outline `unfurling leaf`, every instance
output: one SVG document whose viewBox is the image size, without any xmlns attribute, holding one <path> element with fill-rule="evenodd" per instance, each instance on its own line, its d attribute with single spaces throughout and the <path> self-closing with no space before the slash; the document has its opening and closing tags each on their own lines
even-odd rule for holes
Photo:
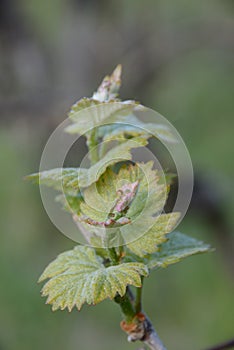
<svg viewBox="0 0 234 350">
<path fill-rule="evenodd" d="M 88 187 L 99 179 L 101 175 L 105 172 L 108 167 L 122 161 L 131 160 L 132 157 L 131 152 L 132 149 L 144 146 L 148 143 L 146 138 L 142 137 L 138 137 L 127 141 L 114 147 L 109 151 L 106 154 L 102 159 L 88 169 L 82 169 L 80 180 L 80 187 Z"/>
<path fill-rule="evenodd" d="M 93 98 L 98 100 L 102 102 L 102 101 L 106 101 L 114 99 L 117 97 L 119 89 L 121 84 L 121 79 L 122 67 L 119 63 L 110 76 L 107 75 L 103 80 L 97 91 L 93 94 Z"/>
<path fill-rule="evenodd" d="M 136 193 L 139 183 L 138 179 L 137 181 L 130 183 L 125 184 L 117 190 L 118 198 L 116 203 L 113 209 L 113 211 L 115 211 L 119 213 L 123 212 L 130 204 L 131 202 L 134 198 L 136 194 Z"/>
<path fill-rule="evenodd" d="M 172 143 L 176 143 L 177 141 L 170 129 L 165 125 L 154 123 L 147 123 L 143 122 L 133 115 L 134 111 L 141 107 L 135 101 L 127 101 L 119 102 L 113 101 L 102 103 L 87 98 L 79 101 L 73 107 L 69 115 L 71 119 L 72 124 L 66 128 L 66 132 L 73 134 L 84 134 L 90 130 L 98 127 L 98 135 L 105 142 L 118 139 L 122 140 L 126 140 L 133 137 L 138 137 L 143 135 L 148 138 L 154 137 L 160 140 Z"/>
<path fill-rule="evenodd" d="M 76 102 L 71 108 L 69 115 L 72 125 L 69 125 L 66 129 L 67 132 L 73 134 L 83 134 L 98 127 L 98 136 L 102 138 L 103 141 L 107 141 L 119 139 L 125 140 L 134 137 L 145 135 L 149 138 L 153 136 L 163 141 L 172 142 L 177 142 L 174 136 L 167 126 L 155 123 L 146 123 L 138 119 L 134 114 L 134 112 L 140 110 L 144 111 L 145 107 L 134 101 L 122 101 L 117 98 L 121 82 L 121 65 L 118 65 L 111 76 L 106 76 L 98 89 L 91 98 L 83 98 Z"/>
<path fill-rule="evenodd" d="M 137 163 L 134 165 L 123 165 L 117 173 L 108 168 L 95 184 L 93 184 L 83 191 L 84 201 L 81 205 L 81 220 L 92 226 L 109 227 L 119 227 L 120 233 L 122 233 L 127 242 L 135 240 L 139 236 L 138 231 L 143 233 L 148 231 L 157 220 L 153 215 L 162 211 L 167 195 L 167 186 L 164 184 L 159 184 L 160 178 L 157 170 L 152 170 L 153 162 L 147 163 Z M 100 235 L 102 235 L 103 230 L 99 230 Z"/>
<path fill-rule="evenodd" d="M 76 195 L 79 190 L 78 175 L 79 168 L 56 168 L 49 170 L 43 171 L 39 173 L 35 173 L 27 176 L 26 179 L 38 184 L 47 186 L 52 188 L 58 191 L 63 192 L 63 191 L 71 195 Z"/>
<path fill-rule="evenodd" d="M 172 232 L 180 217 L 179 213 L 163 213 L 172 179 L 172 175 L 153 168 L 154 162 L 137 162 L 131 153 L 134 148 L 147 146 L 149 138 L 154 137 L 166 143 L 177 143 L 177 138 L 169 124 L 151 123 L 147 113 L 148 109 L 135 101 L 122 101 L 117 97 L 121 82 L 121 66 L 119 65 L 110 76 L 106 76 L 97 90 L 90 98 L 82 98 L 73 105 L 69 113 L 70 124 L 64 131 L 85 136 L 91 164 L 89 168 L 58 168 L 31 175 L 25 178 L 59 191 L 56 200 L 62 204 L 64 209 L 71 213 L 74 221 L 88 243 L 94 247 L 77 245 L 73 250 L 62 253 L 50 263 L 41 276 L 39 282 L 47 280 L 42 289 L 42 295 L 47 297 L 47 303 L 52 305 L 52 310 L 67 308 L 70 312 L 75 306 L 79 311 L 83 304 L 94 305 L 108 298 L 119 303 L 126 319 L 123 323 L 131 340 L 140 340 L 145 341 L 152 329 L 148 327 L 148 320 L 140 310 L 141 303 L 139 290 L 131 296 L 127 286 L 142 287 L 142 277 L 148 276 L 150 270 L 157 268 L 164 268 L 194 254 L 210 251 L 210 246 L 204 243 L 177 232 Z M 132 336 L 138 332 L 137 338 Z"/>
<path fill-rule="evenodd" d="M 147 266 L 151 269 L 160 267 L 164 268 L 170 265 L 170 264 L 174 264 L 182 260 L 187 257 L 197 254 L 206 252 L 211 251 L 210 246 L 201 241 L 178 232 L 173 232 L 167 235 L 168 241 L 160 245 L 159 251 L 153 254 L 147 258 L 148 262 L 147 261 Z"/>
<path fill-rule="evenodd" d="M 103 80 L 97 91 L 98 92 L 95 92 L 91 98 L 83 98 L 78 101 L 74 104 L 73 104 L 69 113 L 69 117 L 76 119 L 77 113 L 89 107 L 91 107 L 108 101 L 117 102 L 118 100 L 116 99 L 121 83 L 121 73 L 122 69 L 121 65 L 118 65 L 113 72 L 111 76 L 106 76 Z"/>
<path fill-rule="evenodd" d="M 71 109 L 68 115 L 72 120 L 73 118 L 73 116 L 77 115 L 77 113 L 87 108 L 100 104 L 101 103 L 97 100 L 92 99 L 94 98 L 83 98 L 81 99 L 72 105 Z"/>
<path fill-rule="evenodd" d="M 89 131 L 94 129 L 94 128 L 103 126 L 105 124 L 111 123 L 115 123 L 120 117 L 127 116 L 132 113 L 134 109 L 137 105 L 136 102 L 130 101 L 120 102 L 112 101 L 104 103 L 101 103 L 97 101 L 95 103 L 82 100 L 78 102 L 77 107 L 73 107 L 73 109 L 77 109 L 77 112 L 70 112 L 70 117 L 72 124 L 66 127 L 65 131 L 72 134 L 84 134 Z M 90 105 L 90 106 L 79 110 L 79 108 L 84 105 Z"/>
<path fill-rule="evenodd" d="M 114 123 L 112 124 L 100 127 L 98 134 L 103 137 L 103 141 L 109 141 L 117 139 L 115 138 L 122 139 L 128 139 L 131 137 L 135 137 L 143 135 L 148 135 L 148 138 L 154 137 L 160 140 L 172 143 L 176 143 L 177 139 L 167 125 L 160 124 L 156 123 L 146 123 L 139 119 L 133 114 L 127 115 L 116 115 L 110 120 Z M 133 113 L 138 108 L 144 108 L 140 104 L 137 108 L 137 106 L 133 109 Z"/>
<path fill-rule="evenodd" d="M 142 257 L 148 254 L 154 253 L 159 249 L 158 245 L 164 242 L 168 239 L 167 233 L 172 231 L 176 224 L 180 216 L 180 213 L 170 213 L 168 214 L 163 214 L 155 218 L 155 221 L 150 229 L 136 240 L 132 242 L 127 244 L 127 246 L 132 252 L 138 256 Z"/>
<path fill-rule="evenodd" d="M 141 147 L 147 145 L 147 140 L 143 137 L 138 137 L 129 140 L 114 147 L 109 151 L 106 154 L 102 159 L 88 169 L 84 168 L 58 168 L 29 175 L 25 178 L 34 182 L 51 187 L 61 192 L 66 192 L 70 194 L 76 195 L 78 190 L 83 187 L 87 187 L 98 180 L 101 175 L 105 172 L 108 167 L 121 161 L 130 160 L 132 156 L 130 150 L 136 148 Z"/>
<path fill-rule="evenodd" d="M 49 278 L 49 281 L 43 286 L 42 293 L 43 296 L 48 296 L 47 303 L 52 305 L 52 310 L 63 309 L 68 308 L 69 312 L 76 306 L 79 311 L 84 303 L 95 305 L 103 300 L 108 298 L 113 299 L 118 293 L 121 297 L 125 294 L 127 285 L 132 285 L 136 287 L 141 287 L 141 276 L 148 276 L 148 269 L 144 264 L 135 262 L 131 263 L 125 263 L 114 266 L 105 267 L 101 259 L 96 253 L 94 249 L 86 246 L 77 246 L 72 250 L 61 254 L 52 262 L 47 267 L 39 280 L 40 282 Z"/>
</svg>

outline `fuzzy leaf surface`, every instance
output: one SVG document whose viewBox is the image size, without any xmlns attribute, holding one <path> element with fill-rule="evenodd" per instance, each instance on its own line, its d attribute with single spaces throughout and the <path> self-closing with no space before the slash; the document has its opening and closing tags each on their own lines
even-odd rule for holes
<svg viewBox="0 0 234 350">
<path fill-rule="evenodd" d="M 69 117 L 74 124 L 65 129 L 68 133 L 76 133 L 81 134 L 94 128 L 100 125 L 104 121 L 117 113 L 118 114 L 129 114 L 130 111 L 132 111 L 136 104 L 134 101 L 130 101 L 122 102 L 117 99 L 118 91 L 120 87 L 121 83 L 121 75 L 122 69 L 121 65 L 118 65 L 110 76 L 106 76 L 103 80 L 101 84 L 91 98 L 83 98 L 78 101 L 71 107 L 71 111 L 69 113 Z"/>
<path fill-rule="evenodd" d="M 97 91 L 93 94 L 93 98 L 94 98 L 101 102 L 116 99 L 121 83 L 121 79 L 122 67 L 119 63 L 110 76 L 108 75 L 104 78 L 100 86 L 99 86 Z"/>
<path fill-rule="evenodd" d="M 77 191 L 79 191 L 79 187 L 78 178 L 79 168 L 56 168 L 54 169 L 48 170 L 26 176 L 26 180 L 31 180 L 33 183 L 45 185 L 45 186 L 50 187 L 58 191 L 63 192 L 63 190 L 71 195 L 76 195 Z"/>
<path fill-rule="evenodd" d="M 120 116 L 122 115 L 116 115 L 112 120 L 113 124 L 101 127 L 99 132 L 101 136 L 103 133 L 103 141 L 110 141 L 116 139 L 116 138 L 121 139 L 128 139 L 131 137 L 135 137 L 143 135 L 148 135 L 148 137 L 155 137 L 163 141 L 167 141 L 168 142 L 173 143 L 177 142 L 175 137 L 166 125 L 155 123 L 146 123 L 140 120 L 134 115 L 128 115 Z"/>
<path fill-rule="evenodd" d="M 141 137 L 134 138 L 114 147 L 106 153 L 106 155 L 95 164 L 88 169 L 81 169 L 80 178 L 80 187 L 87 187 L 98 180 L 103 173 L 105 172 L 108 167 L 117 163 L 121 161 L 131 160 L 132 157 L 131 152 L 132 149 L 144 146 L 148 143 L 146 138 Z"/>
<path fill-rule="evenodd" d="M 106 171 L 99 179 L 96 183 L 91 185 L 83 192 L 84 198 L 84 203 L 82 203 L 81 210 L 85 216 L 97 221 L 102 221 L 109 216 L 110 213 L 114 214 L 114 209 L 118 201 L 119 195 L 118 193 L 123 185 L 138 183 L 138 186 L 131 202 L 124 212 L 118 216 L 124 216 L 134 221 L 144 209 L 148 217 L 160 210 L 163 206 L 165 201 L 167 189 L 165 184 L 159 184 L 160 178 L 157 171 L 152 169 L 153 163 L 149 162 L 147 163 L 137 163 L 134 165 L 124 165 L 119 169 L 118 174 L 109 168 Z"/>
<path fill-rule="evenodd" d="M 167 214 L 163 214 L 156 218 L 154 223 L 150 229 L 138 239 L 132 242 L 127 244 L 127 247 L 135 254 L 140 257 L 144 257 L 145 255 L 155 253 L 159 249 L 158 245 L 166 241 L 167 241 L 167 233 L 172 231 L 180 216 L 180 213 L 171 213 Z"/>
<path fill-rule="evenodd" d="M 143 263 L 124 263 L 120 265 L 105 267 L 102 262 L 101 258 L 97 256 L 94 249 L 86 246 L 77 246 L 72 250 L 61 254 L 52 262 L 48 266 L 38 281 L 42 281 L 49 278 L 49 280 L 44 286 L 42 290 L 42 295 L 47 297 L 47 303 L 52 305 L 52 310 L 63 309 L 68 308 L 69 312 L 76 306 L 79 311 L 84 303 L 95 305 L 103 300 L 108 298 L 113 299 L 117 293 L 121 296 L 125 294 L 127 285 L 132 285 L 137 287 L 141 287 L 141 276 L 148 276 L 148 269 Z"/>
<path fill-rule="evenodd" d="M 147 144 L 147 140 L 142 137 L 134 138 L 114 147 L 109 151 L 106 154 L 102 159 L 88 169 L 84 168 L 58 168 L 29 175 L 25 179 L 31 180 L 36 183 L 39 183 L 55 189 L 62 192 L 64 191 L 70 194 L 76 195 L 79 188 L 83 187 L 87 187 L 98 180 L 98 179 L 106 170 L 110 166 L 124 160 L 130 160 L 132 156 L 130 151 L 134 148 L 138 148 Z"/>
<path fill-rule="evenodd" d="M 167 235 L 168 241 L 160 245 L 159 251 L 153 254 L 147 258 L 147 265 L 149 269 L 158 268 L 163 268 L 167 267 L 172 264 L 179 262 L 187 257 L 197 254 L 204 253 L 212 250 L 211 249 L 210 246 L 201 241 L 178 232 L 173 232 Z"/>
<path fill-rule="evenodd" d="M 153 162 L 146 163 L 140 163 L 124 165 L 116 172 L 109 168 L 105 172 L 96 183 L 91 185 L 83 191 L 84 201 L 81 205 L 80 221 L 85 223 L 87 230 L 100 237 L 104 238 L 103 242 L 107 240 L 113 244 L 120 241 L 125 242 L 131 251 L 140 256 L 156 251 L 158 244 L 165 240 L 164 235 L 172 230 L 179 216 L 178 213 L 163 215 L 160 217 L 154 215 L 161 212 L 164 206 L 168 190 L 167 186 L 162 180 L 157 170 L 152 169 Z M 121 189 L 126 188 L 130 190 L 133 184 L 137 186 L 132 195 L 130 203 L 124 204 Z M 121 212 L 117 209 L 122 206 Z"/>
<path fill-rule="evenodd" d="M 154 123 L 146 123 L 140 120 L 132 114 L 138 107 L 137 103 L 132 101 L 119 102 L 113 101 L 102 103 L 89 99 L 82 99 L 74 108 L 70 114 L 72 123 L 72 125 L 67 126 L 66 131 L 72 134 L 82 134 L 87 131 L 96 127 L 99 127 L 98 135 L 106 142 L 117 139 L 125 140 L 130 138 L 144 135 L 148 137 L 155 137 L 163 141 L 173 143 L 177 142 L 175 137 L 166 125 Z"/>
<path fill-rule="evenodd" d="M 95 103 L 91 102 L 89 107 L 82 109 L 78 109 L 80 104 L 84 105 L 84 101 L 81 100 L 77 107 L 78 111 L 70 114 L 70 117 L 72 124 L 67 127 L 65 131 L 72 134 L 83 134 L 86 132 L 109 122 L 114 122 L 118 116 L 128 115 L 131 114 L 134 109 L 137 105 L 135 101 L 130 101 L 120 102 L 112 101 L 101 103 L 97 101 Z"/>
</svg>

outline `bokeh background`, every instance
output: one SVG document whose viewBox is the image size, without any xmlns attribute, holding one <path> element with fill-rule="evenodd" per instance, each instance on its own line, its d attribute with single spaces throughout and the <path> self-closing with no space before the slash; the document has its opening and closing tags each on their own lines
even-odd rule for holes
<svg viewBox="0 0 234 350">
<path fill-rule="evenodd" d="M 84 307 L 81 312 L 52 312 L 40 295 L 40 287 L 36 282 L 43 269 L 58 253 L 73 247 L 74 243 L 59 233 L 50 221 L 42 206 L 38 188 L 24 182 L 23 176 L 37 170 L 44 144 L 52 131 L 64 119 L 72 103 L 83 96 L 90 96 L 104 75 L 111 72 L 118 63 L 122 63 L 124 71 L 121 98 L 134 98 L 164 115 L 172 122 L 185 140 L 193 161 L 196 177 L 194 196 L 188 213 L 180 227 L 181 231 L 211 243 L 216 249 L 215 253 L 193 257 L 166 270 L 154 272 L 145 284 L 144 307 L 168 348 L 174 350 L 203 349 L 234 336 L 234 287 L 233 238 L 234 217 L 233 184 L 234 166 L 233 151 L 234 115 L 234 3 L 230 0 L 195 1 L 145 0 L 121 0 L 117 1 L 105 0 L 0 0 L 0 157 L 1 161 L 0 206 L 0 350 L 74 349 L 119 350 L 136 349 L 138 344 L 127 344 L 125 335 L 119 328 L 120 315 L 118 306 L 106 301 L 95 307 Z"/>
</svg>

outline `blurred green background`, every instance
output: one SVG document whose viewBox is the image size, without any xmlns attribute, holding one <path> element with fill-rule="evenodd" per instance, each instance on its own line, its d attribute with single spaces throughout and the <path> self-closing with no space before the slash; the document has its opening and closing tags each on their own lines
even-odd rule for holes
<svg viewBox="0 0 234 350">
<path fill-rule="evenodd" d="M 169 350 L 188 350 L 203 349 L 234 336 L 234 283 L 233 240 L 234 210 L 233 189 L 234 161 L 233 157 L 234 107 L 234 4 L 232 0 L 192 1 L 147 0 L 143 1 L 121 0 L 117 1 L 97 0 L 0 0 L 0 145 L 1 173 L 0 196 L 0 270 L 1 274 L 0 301 L 0 350 L 79 349 L 115 350 L 136 349 L 138 344 L 127 344 L 125 335 L 119 328 L 120 314 L 117 306 L 108 301 L 94 307 L 84 307 L 81 312 L 52 312 L 40 295 L 40 286 L 36 282 L 44 267 L 59 253 L 75 245 L 57 231 L 45 213 L 40 198 L 39 189 L 22 181 L 23 176 L 37 170 L 44 144 L 52 131 L 65 117 L 70 105 L 79 98 L 90 95 L 106 73 L 110 73 L 119 62 L 123 65 L 123 87 L 121 91 L 122 98 L 134 98 L 164 115 L 172 122 L 185 140 L 193 161 L 196 178 L 194 197 L 187 215 L 179 229 L 183 232 L 211 243 L 216 249 L 215 253 L 193 257 L 166 270 L 154 272 L 145 284 L 144 306 Z"/>
</svg>

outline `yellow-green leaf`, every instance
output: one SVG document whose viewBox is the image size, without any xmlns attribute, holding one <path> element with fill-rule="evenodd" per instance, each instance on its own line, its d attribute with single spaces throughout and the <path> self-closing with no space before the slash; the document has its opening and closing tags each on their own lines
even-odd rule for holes
<svg viewBox="0 0 234 350">
<path fill-rule="evenodd" d="M 164 242 L 168 239 L 166 234 L 172 231 L 176 224 L 180 216 L 180 213 L 170 213 L 168 214 L 163 214 L 159 216 L 154 219 L 155 220 L 151 228 L 145 233 L 136 240 L 132 242 L 127 244 L 127 247 L 135 254 L 141 257 L 146 256 L 144 255 L 155 253 L 159 249 L 158 245 Z"/>
<path fill-rule="evenodd" d="M 160 245 L 159 251 L 153 254 L 147 258 L 147 265 L 149 269 L 158 268 L 163 268 L 167 267 L 172 264 L 174 264 L 182 260 L 187 257 L 197 254 L 204 253 L 212 250 L 210 246 L 201 241 L 178 232 L 173 232 L 167 235 L 168 241 Z"/>
<path fill-rule="evenodd" d="M 79 172 L 79 168 L 57 168 L 49 170 L 48 170 L 26 176 L 26 179 L 31 181 L 35 183 L 45 185 L 61 192 L 65 191 L 71 195 L 76 195 L 76 194 L 79 189 L 78 176 Z"/>
<path fill-rule="evenodd" d="M 88 169 L 84 168 L 58 168 L 29 175 L 25 179 L 31 180 L 36 183 L 39 183 L 55 189 L 62 192 L 66 192 L 70 194 L 76 195 L 78 190 L 83 187 L 87 187 L 98 180 L 101 175 L 105 172 L 108 167 L 121 161 L 130 160 L 132 156 L 131 153 L 131 149 L 136 148 L 147 145 L 147 139 L 142 137 L 138 137 L 129 140 L 114 147 L 109 151 L 106 154 L 102 159 Z"/>
<path fill-rule="evenodd" d="M 127 285 L 132 285 L 137 287 L 141 287 L 141 276 L 147 276 L 148 272 L 147 268 L 144 264 L 135 262 L 131 263 L 124 263 L 120 265 L 105 267 L 102 262 L 101 258 L 97 256 L 94 249 L 86 246 L 77 246 L 73 250 L 60 254 L 46 269 L 38 281 L 42 281 L 49 278 L 49 280 L 44 286 L 42 290 L 42 295 L 47 297 L 47 303 L 52 305 L 53 310 L 68 308 L 69 312 L 76 306 L 79 311 L 84 303 L 95 305 L 103 300 L 108 298 L 113 299 L 118 293 L 121 297 L 125 294 Z"/>
<path fill-rule="evenodd" d="M 119 116 L 127 115 L 131 114 L 134 109 L 137 105 L 137 103 L 133 101 L 118 102 L 114 101 L 109 102 L 92 104 L 89 108 L 85 108 L 72 113 L 70 119 L 71 117 L 72 124 L 67 127 L 65 131 L 72 134 L 83 134 L 86 132 L 109 122 L 115 122 L 116 117 Z"/>
</svg>

